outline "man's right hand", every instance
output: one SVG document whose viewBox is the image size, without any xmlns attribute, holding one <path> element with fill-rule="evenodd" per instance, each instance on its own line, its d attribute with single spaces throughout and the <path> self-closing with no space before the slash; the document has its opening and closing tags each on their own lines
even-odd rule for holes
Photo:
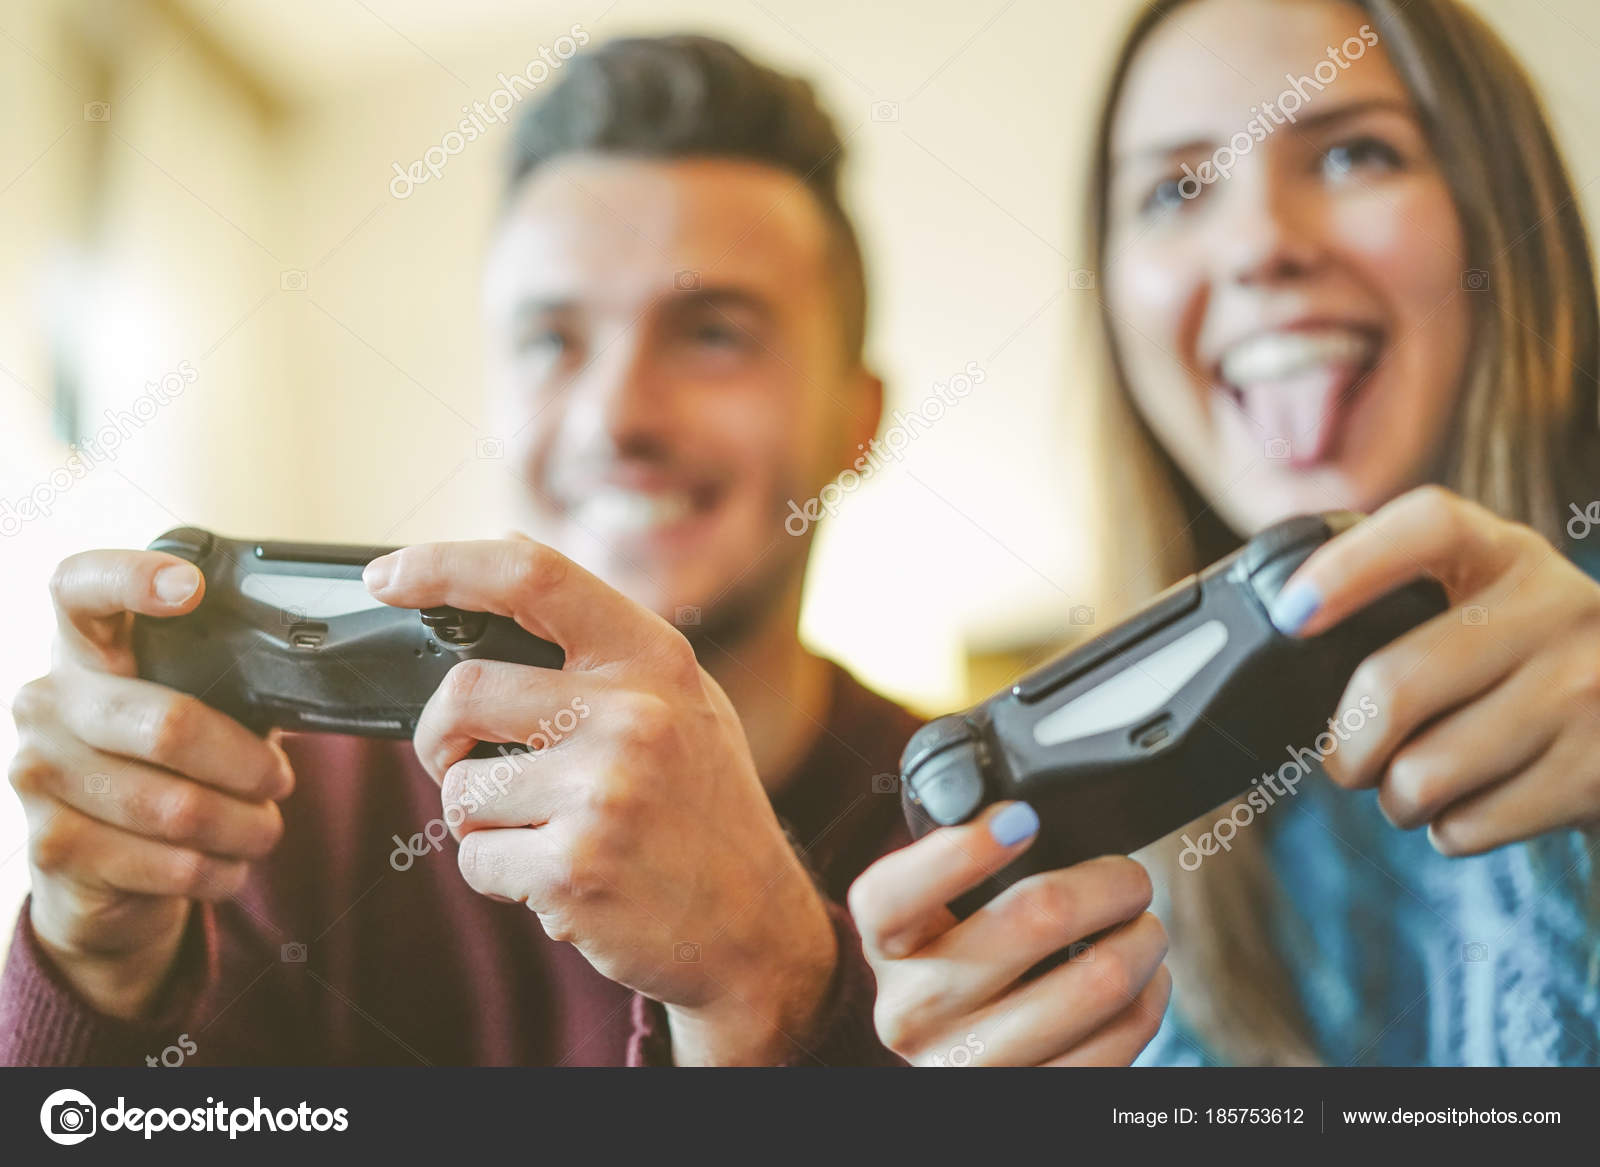
<svg viewBox="0 0 1600 1167">
<path fill-rule="evenodd" d="M 1163 963 L 1168 941 L 1159 920 L 1147 911 L 1153 892 L 1143 867 L 1125 856 L 1107 856 L 1022 879 L 962 921 L 945 906 L 1026 851 L 1038 832 L 1038 816 L 1024 803 L 1001 803 L 971 823 L 938 830 L 875 863 L 852 886 L 848 900 L 878 985 L 875 1019 L 882 1042 L 915 1065 L 1127 1065 L 1155 1035 L 1169 1000 L 1171 979 Z M 1034 965 L 1065 948 L 1071 958 L 1040 976 L 1026 977 Z"/>
<path fill-rule="evenodd" d="M 23 687 L 12 705 L 20 740 L 9 778 L 25 809 L 30 837 L 31 925 L 40 944 L 74 988 L 102 1013 L 132 1019 L 147 1013 L 173 968 L 194 902 L 227 898 L 243 886 L 250 862 L 273 850 L 284 826 L 276 801 L 293 790 L 294 776 L 283 749 L 191 696 L 139 679 L 131 644 L 132 614 L 171 618 L 198 605 L 205 583 L 193 564 L 161 552 L 105 550 L 82 553 L 63 560 L 50 583 L 58 623 L 51 672 Z"/>
</svg>

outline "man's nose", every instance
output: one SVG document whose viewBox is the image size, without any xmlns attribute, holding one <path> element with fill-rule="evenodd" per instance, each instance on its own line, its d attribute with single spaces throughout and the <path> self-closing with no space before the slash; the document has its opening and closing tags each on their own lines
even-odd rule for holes
<svg viewBox="0 0 1600 1167">
<path fill-rule="evenodd" d="M 628 448 L 642 438 L 658 437 L 670 414 L 669 390 L 661 363 L 644 327 L 635 323 L 619 330 L 593 357 L 571 386 L 570 410 L 581 415 L 587 428 L 606 438 L 615 448 Z"/>
</svg>

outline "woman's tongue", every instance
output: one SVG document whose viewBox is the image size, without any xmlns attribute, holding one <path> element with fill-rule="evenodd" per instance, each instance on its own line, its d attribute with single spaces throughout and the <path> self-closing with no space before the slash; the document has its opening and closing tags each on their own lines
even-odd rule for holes
<svg viewBox="0 0 1600 1167">
<path fill-rule="evenodd" d="M 1256 383 L 1239 389 L 1239 404 L 1261 437 L 1268 456 L 1287 461 L 1296 468 L 1316 464 L 1329 456 L 1343 410 L 1339 395 L 1351 382 L 1350 370 L 1344 367 L 1322 366 L 1279 381 Z"/>
<path fill-rule="evenodd" d="M 1256 441 L 1260 442 L 1266 456 L 1302 469 L 1330 458 L 1355 387 L 1369 363 L 1372 345 L 1352 332 L 1289 338 L 1275 337 L 1238 348 L 1223 365 L 1223 374 L 1236 400 L 1225 407 L 1241 410 Z"/>
</svg>

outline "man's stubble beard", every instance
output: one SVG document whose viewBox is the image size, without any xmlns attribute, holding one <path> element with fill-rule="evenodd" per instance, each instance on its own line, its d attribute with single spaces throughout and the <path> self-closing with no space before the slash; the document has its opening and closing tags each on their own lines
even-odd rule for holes
<svg viewBox="0 0 1600 1167">
<path fill-rule="evenodd" d="M 795 538 L 783 532 L 780 524 L 777 528 L 781 542 L 765 555 L 759 565 L 702 607 L 699 623 L 678 626 L 704 666 L 709 652 L 712 658 L 725 653 L 733 653 L 765 632 L 801 587 L 809 558 L 809 540 Z"/>
</svg>

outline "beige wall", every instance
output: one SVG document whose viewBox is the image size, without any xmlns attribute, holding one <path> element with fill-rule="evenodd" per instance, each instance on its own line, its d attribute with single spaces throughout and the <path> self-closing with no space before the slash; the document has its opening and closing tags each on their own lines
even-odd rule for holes
<svg viewBox="0 0 1600 1167">
<path fill-rule="evenodd" d="M 910 450 L 906 463 L 851 497 L 818 546 L 804 626 L 808 637 L 882 687 L 931 710 L 958 699 L 964 646 L 1050 632 L 1087 593 L 1085 529 L 1096 508 L 1072 401 L 1082 377 L 1064 326 L 1075 299 L 1066 272 L 1087 265 L 1072 234 L 1081 138 L 1126 1 L 859 4 L 820 0 L 644 0 L 538 5 L 480 0 L 444 8 L 414 0 L 374 7 L 236 0 L 213 20 L 211 4 L 11 0 L 0 46 L 0 498 L 15 500 L 62 466 L 67 453 L 48 431 L 53 343 L 81 369 L 88 418 L 128 406 L 144 387 L 188 361 L 196 380 L 133 433 L 115 457 L 56 498 L 53 516 L 0 541 L 0 596 L 8 614 L 0 693 L 48 667 L 48 569 L 71 548 L 138 543 L 181 521 L 242 533 L 385 541 L 496 532 L 508 480 L 499 464 L 475 457 L 489 424 L 480 396 L 476 277 L 505 129 L 452 157 L 443 175 L 401 202 L 388 193 L 393 162 L 410 163 L 455 124 L 462 104 L 486 96 L 577 20 L 596 38 L 675 27 L 711 30 L 814 77 L 849 138 L 851 196 L 867 243 L 876 311 L 871 349 L 903 408 L 971 360 L 985 367 L 987 382 Z M 1533 66 L 1548 95 L 1592 220 L 1600 209 L 1600 150 L 1588 130 L 1599 121 L 1600 12 L 1587 0 L 1486 0 L 1481 4 Z M 21 818 L 9 796 L 0 802 L 0 910 L 26 885 Z M 84 103 L 110 98 L 110 121 L 84 121 Z M 15 747 L 9 718 L 0 718 L 0 756 Z M 881 102 L 895 103 L 894 120 L 872 117 Z"/>
</svg>

